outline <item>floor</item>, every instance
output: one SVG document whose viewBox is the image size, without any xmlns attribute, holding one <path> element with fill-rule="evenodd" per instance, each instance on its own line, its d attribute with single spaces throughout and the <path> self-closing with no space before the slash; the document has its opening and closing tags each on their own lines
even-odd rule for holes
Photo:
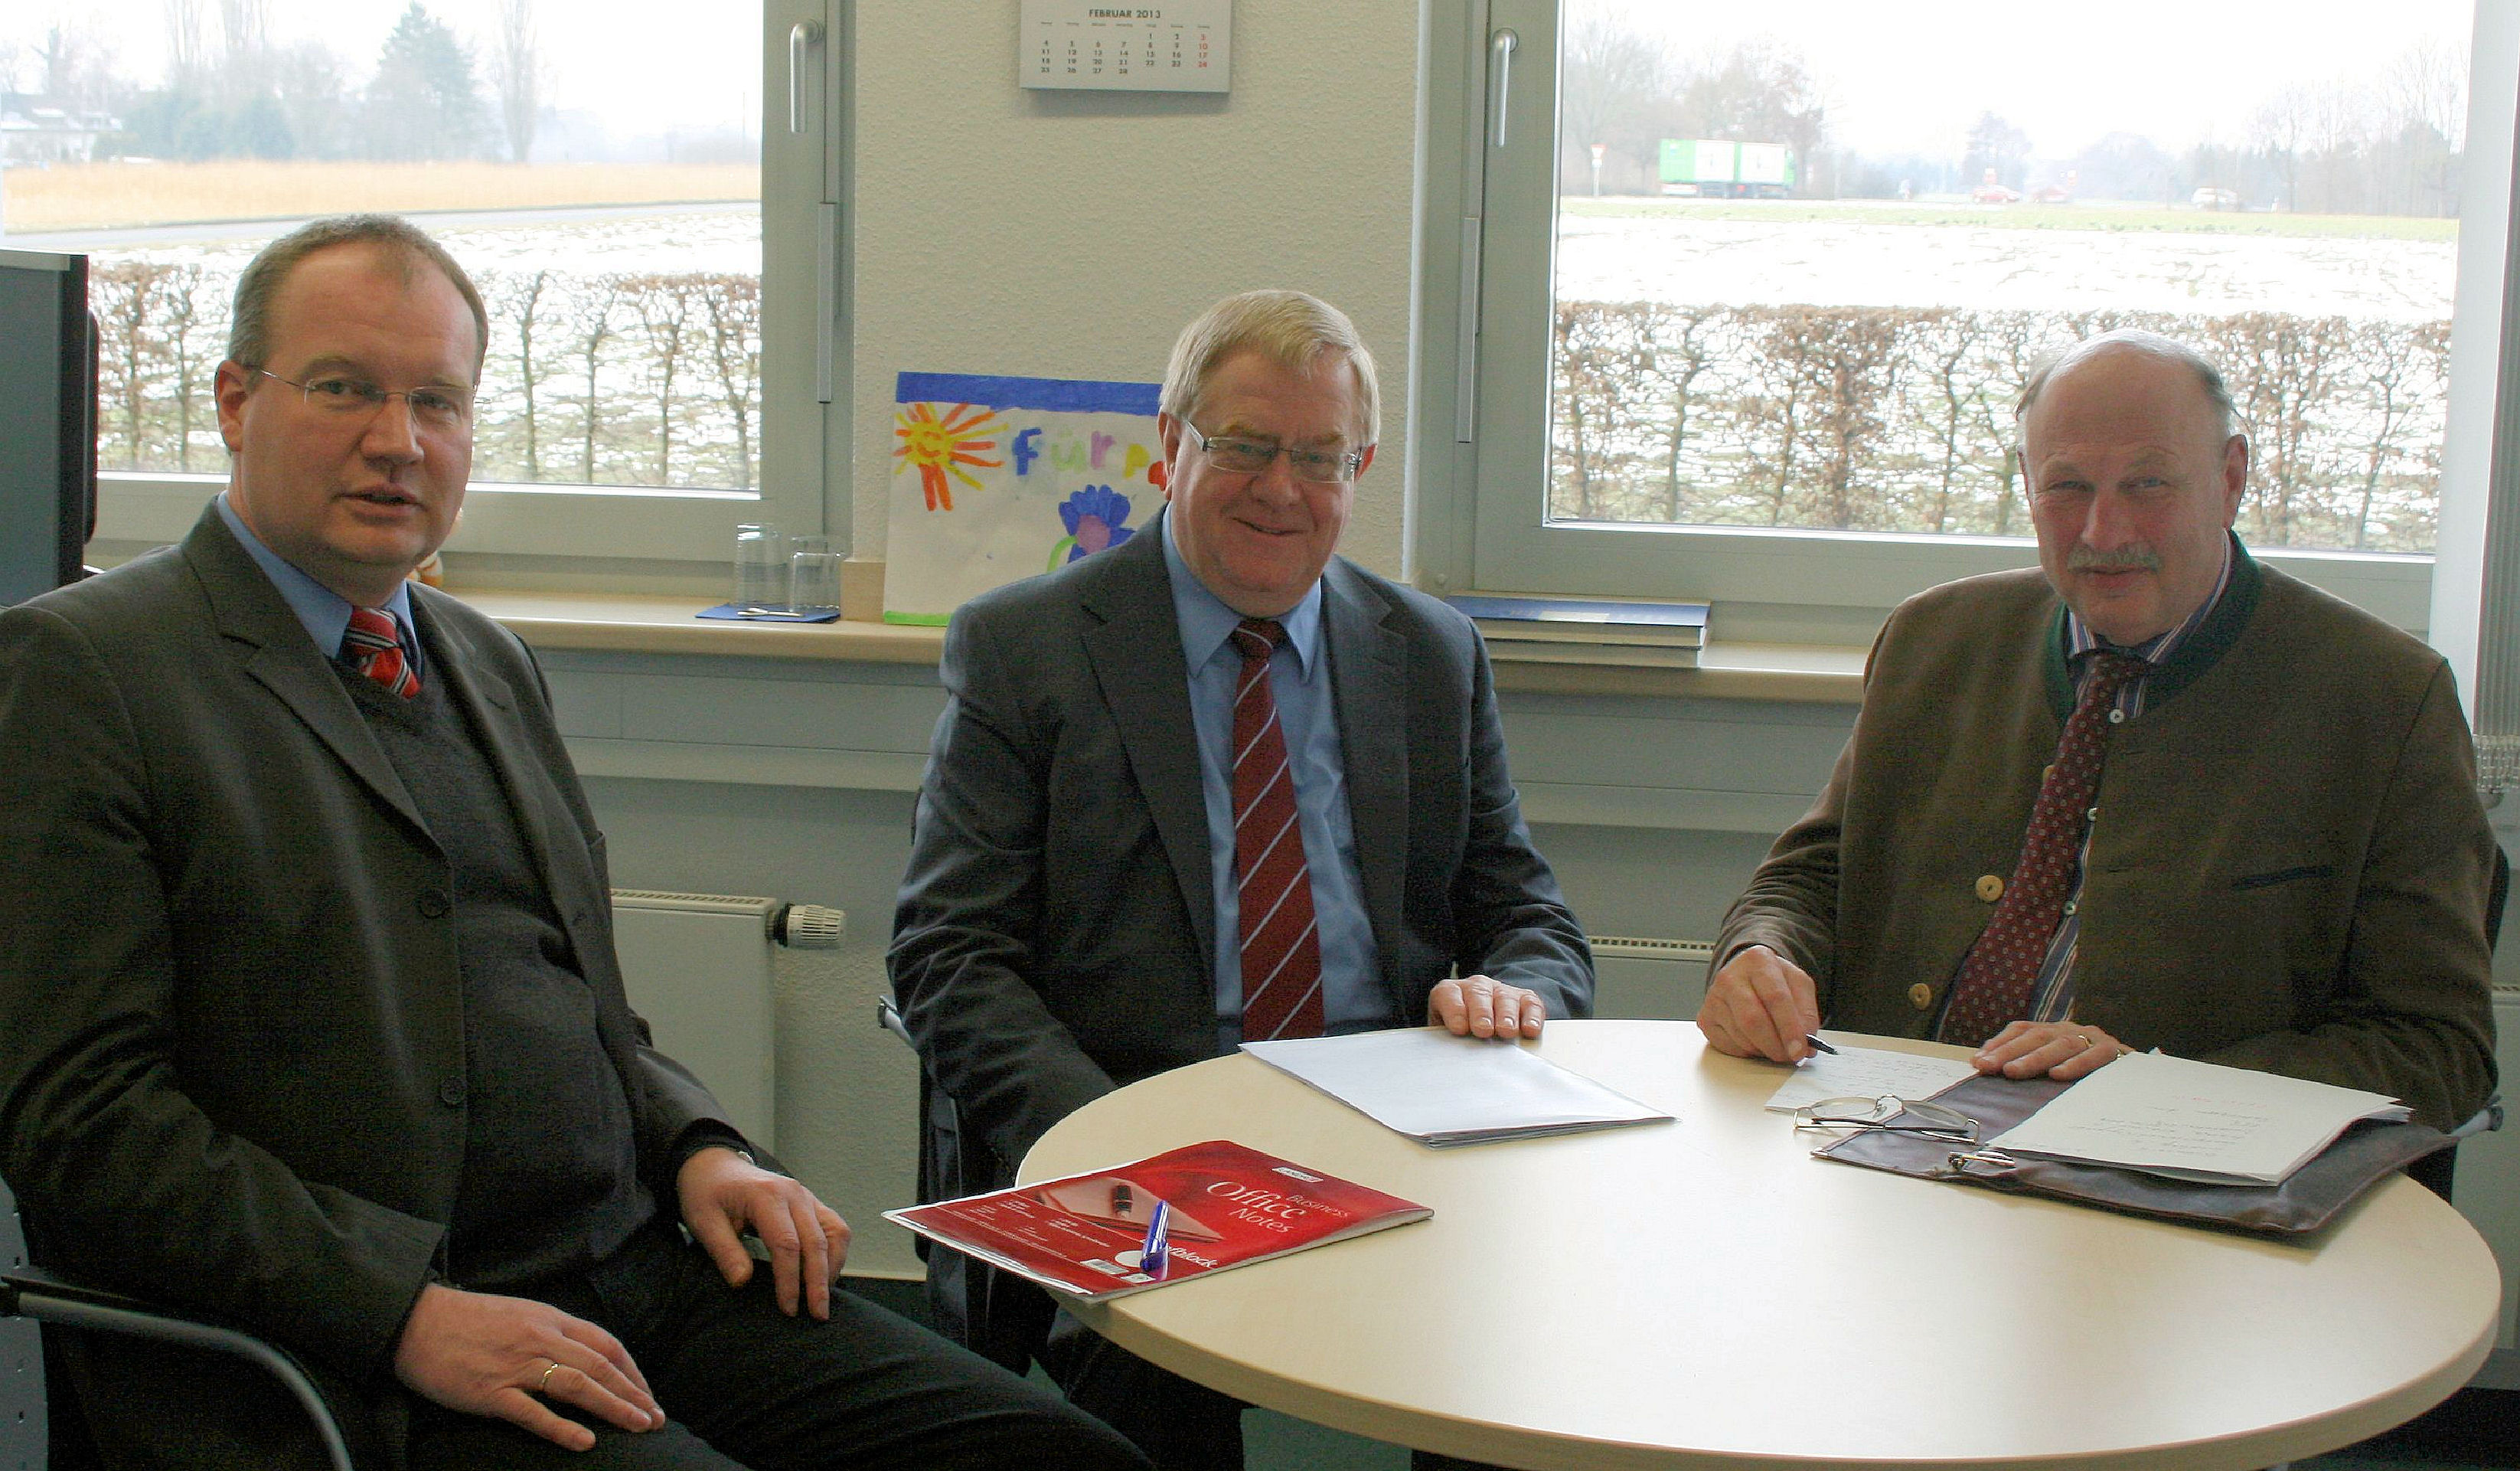
<svg viewBox="0 0 2520 1471">
<path fill-rule="evenodd" d="M 2520 1392 L 2468 1389 L 2459 1393 L 2430 1413 L 2392 1432 L 2324 1456 L 2291 1463 L 2290 1471 L 2396 1471 L 2406 1467 L 2520 1468 Z M 1267 1409 L 1253 1409 L 1245 1414 L 1246 1471 L 1408 1471 L 1411 1459 L 1406 1449 L 1315 1425 Z M 863 1295 L 913 1317 L 923 1317 L 918 1284 L 853 1278 L 849 1284 Z"/>
</svg>

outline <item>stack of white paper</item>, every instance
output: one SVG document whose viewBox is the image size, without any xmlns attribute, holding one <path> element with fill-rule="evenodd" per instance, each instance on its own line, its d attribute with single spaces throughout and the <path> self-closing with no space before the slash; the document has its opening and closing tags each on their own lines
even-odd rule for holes
<svg viewBox="0 0 2520 1471">
<path fill-rule="evenodd" d="M 2006 1153 L 2128 1168 L 2176 1178 L 2215 1183 L 2278 1184 L 2362 1118 L 2398 1122 L 2409 1116 L 2404 1104 L 2380 1094 L 2152 1053 L 2125 1056 L 2082 1080 L 1989 1145 Z"/>
<path fill-rule="evenodd" d="M 1458 1036 L 1441 1028 L 1380 1031 L 1341 1036 L 1242 1043 L 1242 1050 L 1415 1139 L 1438 1147 L 1670 1120 L 1672 1116 L 1642 1105 L 1510 1042 Z"/>
</svg>

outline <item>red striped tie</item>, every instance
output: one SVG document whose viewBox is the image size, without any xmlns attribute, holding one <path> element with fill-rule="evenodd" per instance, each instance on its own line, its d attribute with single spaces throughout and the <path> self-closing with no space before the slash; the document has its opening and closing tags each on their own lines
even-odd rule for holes
<svg viewBox="0 0 2520 1471">
<path fill-rule="evenodd" d="M 2035 804 L 2016 867 L 1988 925 L 1963 961 L 1939 1039 L 1958 1046 L 1980 1046 L 2014 1020 L 2027 1019 L 2036 982 L 2062 919 L 2108 740 L 2115 727 L 2116 697 L 2127 681 L 2149 667 L 2145 661 L 2106 651 L 2096 653 L 2077 705 L 2068 719 Z"/>
<path fill-rule="evenodd" d="M 413 699 L 422 687 L 404 653 L 399 634 L 399 622 L 390 611 L 353 607 L 343 643 L 343 656 L 352 662 L 360 673 L 402 699 Z"/>
<path fill-rule="evenodd" d="M 1314 908 L 1291 772 L 1270 679 L 1271 655 L 1286 633 L 1276 621 L 1244 620 L 1231 635 L 1243 661 L 1235 703 L 1233 794 L 1243 1002 L 1242 1035 L 1246 1040 L 1321 1035 L 1324 1027 L 1320 957 Z"/>
</svg>

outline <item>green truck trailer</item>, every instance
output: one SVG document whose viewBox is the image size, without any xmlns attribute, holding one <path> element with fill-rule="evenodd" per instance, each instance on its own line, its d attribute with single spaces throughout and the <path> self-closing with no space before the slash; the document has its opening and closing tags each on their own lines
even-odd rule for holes
<svg viewBox="0 0 2520 1471">
<path fill-rule="evenodd" d="M 1797 181 L 1796 160 L 1786 145 L 1720 140 L 1661 140 L 1659 172 L 1664 195 L 1688 197 L 1782 199 L 1789 197 Z"/>
</svg>

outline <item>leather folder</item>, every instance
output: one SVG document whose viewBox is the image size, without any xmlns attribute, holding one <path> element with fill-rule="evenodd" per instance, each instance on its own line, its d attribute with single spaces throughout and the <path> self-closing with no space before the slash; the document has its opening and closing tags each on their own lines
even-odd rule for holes
<svg viewBox="0 0 2520 1471">
<path fill-rule="evenodd" d="M 2457 1142 L 2455 1136 L 2422 1124 L 2362 1122 L 2350 1126 L 2337 1140 L 2276 1186 L 2196 1183 L 2126 1169 L 2024 1157 L 1879 1128 L 1860 1131 L 1813 1151 L 1820 1157 L 1927 1179 L 1953 1181 L 2198 1225 L 2272 1235 L 2295 1235 L 2316 1230 L 2386 1174 Z M 1932 1100 L 1978 1122 L 1980 1140 L 1992 1140 L 2033 1114 L 2071 1084 L 2050 1079 L 2016 1080 L 1986 1076 L 1960 1080 Z"/>
</svg>

